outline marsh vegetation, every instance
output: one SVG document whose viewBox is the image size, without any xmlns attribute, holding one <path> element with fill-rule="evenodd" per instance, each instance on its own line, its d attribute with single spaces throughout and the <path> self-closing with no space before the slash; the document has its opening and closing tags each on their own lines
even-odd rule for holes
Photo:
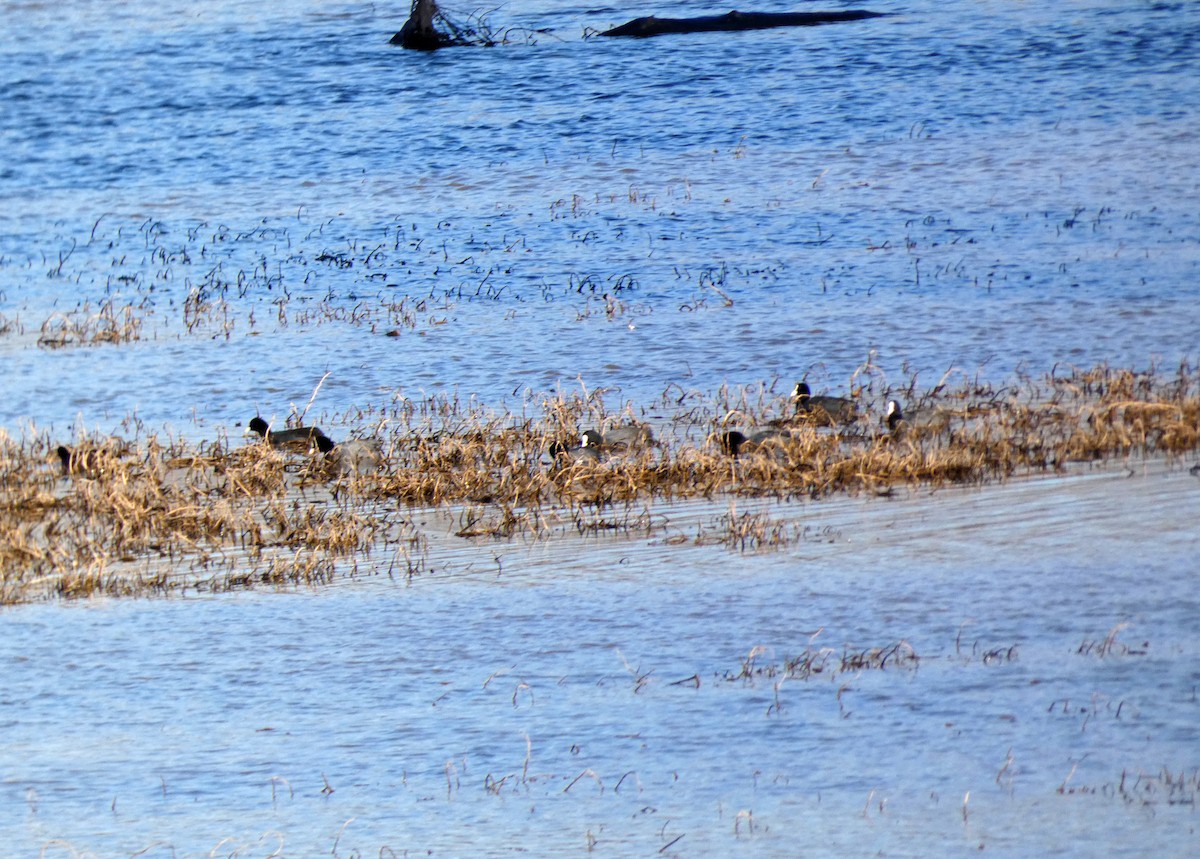
<svg viewBox="0 0 1200 859">
<path fill-rule="evenodd" d="M 159 437 L 135 424 L 134 438 L 84 437 L 65 443 L 34 431 L 24 438 L 0 437 L 3 578 L 0 599 L 9 603 L 59 596 L 141 594 L 327 582 L 339 575 L 417 576 L 429 565 L 429 539 L 434 533 L 468 541 L 543 540 L 611 535 L 661 537 L 673 545 L 720 543 L 737 552 L 779 550 L 798 542 L 832 538 L 805 525 L 800 503 L 852 492 L 886 497 L 906 488 L 982 484 L 1030 475 L 1059 473 L 1083 463 L 1124 457 L 1179 456 L 1200 448 L 1200 374 L 1185 364 L 1173 372 L 1059 368 L 1040 379 L 1018 379 L 1003 387 L 948 376 L 931 390 L 888 386 L 868 363 L 850 382 L 856 419 L 830 427 L 788 397 L 756 392 L 667 390 L 657 404 L 609 406 L 602 390 L 544 396 L 516 414 L 449 397 L 402 399 L 323 422 L 330 436 L 351 436 L 335 446 L 316 428 L 323 446 L 282 447 L 255 436 L 196 443 Z M 888 425 L 881 403 L 899 398 L 942 415 L 934 425 Z M 687 529 L 675 520 L 674 504 L 699 498 L 728 510 Z M 733 455 L 723 438 L 736 426 L 759 439 Z M 774 510 L 738 508 L 738 498 L 779 502 Z M 591 436 L 593 456 L 563 456 Z M 418 526 L 414 510 L 435 524 Z"/>
</svg>

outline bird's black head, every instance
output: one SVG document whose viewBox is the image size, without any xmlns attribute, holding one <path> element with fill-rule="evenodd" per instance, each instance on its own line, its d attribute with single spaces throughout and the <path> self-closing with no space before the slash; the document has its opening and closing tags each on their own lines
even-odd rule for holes
<svg viewBox="0 0 1200 859">
<path fill-rule="evenodd" d="M 722 433 L 719 437 L 719 442 L 722 450 L 726 453 L 736 458 L 743 444 L 747 441 L 747 438 L 742 432 L 735 430 Z"/>
<path fill-rule="evenodd" d="M 797 383 L 793 393 L 793 397 L 796 402 L 797 409 L 801 411 L 807 411 L 809 407 L 809 403 L 811 396 L 811 389 L 807 382 L 801 381 Z"/>
</svg>

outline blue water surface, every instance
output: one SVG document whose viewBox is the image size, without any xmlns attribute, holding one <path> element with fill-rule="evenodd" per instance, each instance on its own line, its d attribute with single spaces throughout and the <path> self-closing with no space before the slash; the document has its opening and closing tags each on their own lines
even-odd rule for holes
<svg viewBox="0 0 1200 859">
<path fill-rule="evenodd" d="M 0 125 L 5 155 L 0 181 L 0 312 L 19 325 L 0 342 L 19 367 L 3 406 L 3 425 L 104 428 L 128 414 L 204 436 L 192 418 L 230 424 L 256 408 L 284 413 L 328 371 L 332 382 L 317 405 L 335 413 L 402 392 L 460 390 L 494 403 L 518 390 L 541 392 L 582 381 L 645 403 L 673 382 L 704 390 L 812 375 L 822 387 L 841 388 L 868 359 L 896 382 L 915 371 L 938 378 L 950 368 L 1003 380 L 1016 369 L 1043 373 L 1057 362 L 1172 365 L 1196 354 L 1196 92 L 1188 74 L 1199 48 L 1186 4 L 1083 2 L 1036 7 L 1008 4 L 878 6 L 893 17 L 824 27 L 638 40 L 580 38 L 640 11 L 543 4 L 496 11 L 493 24 L 529 38 L 496 48 L 412 54 L 386 44 L 397 19 L 379 6 L 284 3 L 264 12 L 247 4 L 124 6 L 119 11 L 11 9 L 0 61 Z M 141 343 L 86 351 L 30 348 L 54 312 L 95 311 L 106 298 L 138 309 Z M 424 297 L 412 338 L 343 325 L 329 335 L 276 324 L 282 294 L 292 318 L 308 302 L 345 309 Z M 187 296 L 225 301 L 220 325 L 184 330 Z M 686 3 L 679 14 L 720 8 Z"/>
<path fill-rule="evenodd" d="M 354 429 L 354 415 L 437 393 L 535 415 L 542 395 L 607 388 L 606 403 L 655 404 L 665 391 L 786 390 L 805 374 L 817 389 L 846 390 L 853 377 L 934 384 L 946 374 L 1000 383 L 1067 364 L 1173 368 L 1199 353 L 1200 19 L 1193 2 L 871 3 L 889 17 L 822 27 L 628 40 L 583 37 L 638 15 L 724 13 L 716 2 L 603 6 L 536 0 L 490 14 L 508 44 L 417 54 L 388 45 L 407 4 L 132 1 L 121 4 L 0 3 L 0 346 L 6 369 L 0 424 L 11 435 L 163 431 L 201 441 L 236 434 L 253 413 L 279 417 L 306 406 L 335 434 Z M 789 513 L 833 529 L 832 550 L 803 544 L 763 557 L 642 542 L 473 547 L 430 560 L 446 573 L 408 587 L 379 575 L 324 591 L 21 607 L 0 614 L 1 840 L 20 855 L 490 855 L 607 852 L 611 855 L 943 855 L 994 848 L 1008 855 L 1195 855 L 1195 480 L 1179 468 L 1122 484 L 1047 486 L 1044 500 L 1010 489 L 991 506 L 972 494 L 913 507 L 887 502 Z M 919 670 L 870 671 L 814 682 L 735 679 L 747 659 L 776 666 L 810 646 L 867 649 L 904 641 L 927 660 Z M 105 313 L 138 323 L 129 342 L 88 342 Z M 1105 658 L 1086 648 L 1119 627 L 1123 651 Z M 46 337 L 67 320 L 86 332 L 64 347 Z M 983 660 L 1016 644 L 1019 660 Z"/>
</svg>

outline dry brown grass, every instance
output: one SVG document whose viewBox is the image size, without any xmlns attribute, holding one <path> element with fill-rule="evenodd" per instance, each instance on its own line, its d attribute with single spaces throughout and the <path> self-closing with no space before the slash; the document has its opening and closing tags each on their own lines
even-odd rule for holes
<svg viewBox="0 0 1200 859">
<path fill-rule="evenodd" d="M 3 571 L 0 598 L 10 603 L 55 594 L 66 596 L 161 592 L 183 587 L 229 588 L 256 582 L 326 582 L 343 559 L 366 557 L 376 544 L 381 521 L 363 509 L 337 503 L 323 486 L 315 496 L 305 491 L 294 465 L 263 443 L 233 450 L 167 451 L 152 438 L 136 451 L 121 452 L 113 441 L 78 445 L 67 470 L 42 439 L 20 445 L 6 436 L 0 440 L 0 515 L 6 533 L 0 544 Z M 88 468 L 74 468 L 74 462 L 87 460 Z"/>
<path fill-rule="evenodd" d="M 118 306 L 113 299 L 107 299 L 94 309 L 87 303 L 75 310 L 55 313 L 43 322 L 37 345 L 47 348 L 60 348 L 64 346 L 130 342 L 140 339 L 143 323 L 142 310 L 132 304 Z"/>
<path fill-rule="evenodd" d="M 20 442 L 0 435 L 0 601 L 13 602 L 59 595 L 159 593 L 192 586 L 213 589 L 319 582 L 363 568 L 410 576 L 425 568 L 427 544 L 404 513 L 411 508 L 441 508 L 459 539 L 549 538 L 557 534 L 652 534 L 662 523 L 653 505 L 685 499 L 821 497 L 844 492 L 890 493 L 900 485 L 978 484 L 1113 457 L 1179 455 L 1200 448 L 1200 376 L 1186 365 L 1171 377 L 1102 367 L 1053 373 L 1041 381 L 1022 381 L 998 392 L 969 384 L 922 397 L 950 415 L 934 429 L 891 434 L 880 424 L 881 408 L 850 427 L 827 428 L 791 422 L 787 397 L 732 402 L 726 394 L 675 396 L 675 412 L 654 417 L 658 442 L 596 459 L 555 460 L 546 453 L 552 443 L 577 445 L 581 429 L 631 424 L 642 419 L 630 403 L 609 411 L 600 391 L 548 397 L 538 403 L 538 417 L 518 416 L 446 397 L 397 403 L 345 417 L 373 451 L 366 468 L 345 469 L 332 458 L 282 454 L 264 444 L 164 444 L 151 437 L 129 446 L 112 439 L 81 439 L 64 468 L 47 437 Z M 710 538 L 741 551 L 775 550 L 803 538 L 802 528 L 759 512 L 739 513 L 734 505 Z M 723 431 L 774 426 L 755 450 L 731 458 L 715 440 Z M 894 392 L 878 391 L 880 403 Z"/>
</svg>

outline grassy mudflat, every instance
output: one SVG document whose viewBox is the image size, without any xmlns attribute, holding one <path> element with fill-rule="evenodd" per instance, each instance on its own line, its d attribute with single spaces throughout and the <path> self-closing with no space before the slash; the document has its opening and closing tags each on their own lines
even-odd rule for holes
<svg viewBox="0 0 1200 859">
<path fill-rule="evenodd" d="M 877 389 L 868 371 L 852 384 L 858 419 L 831 426 L 787 397 L 751 397 L 670 390 L 652 407 L 609 409 L 600 392 L 544 398 L 537 418 L 497 412 L 451 400 L 404 401 L 384 411 L 364 410 L 325 428 L 343 442 L 329 452 L 279 450 L 256 440 L 194 444 L 156 438 L 76 440 L 62 460 L 51 438 L 0 439 L 1 599 L 6 603 L 94 594 L 145 595 L 188 589 L 225 590 L 265 585 L 316 584 L 351 574 L 419 575 L 430 562 L 429 534 L 413 521 L 413 509 L 438 511 L 439 526 L 460 539 L 552 538 L 561 534 L 654 533 L 668 527 L 671 501 L 691 498 L 764 497 L 786 500 L 859 492 L 886 495 L 905 485 L 983 484 L 1025 474 L 1054 473 L 1072 464 L 1120 457 L 1177 456 L 1200 448 L 1200 373 L 1185 365 L 1170 374 L 1108 368 L 1060 371 L 998 387 L 974 382 L 940 385 L 932 391 Z M 735 513 L 732 506 L 720 530 L 695 537 L 742 551 L 782 547 L 803 536 L 784 519 Z M 598 453 L 582 455 L 581 431 L 601 430 Z M 902 401 L 905 420 L 888 425 L 882 403 Z M 752 439 L 732 456 L 727 435 L 735 430 Z"/>
</svg>

